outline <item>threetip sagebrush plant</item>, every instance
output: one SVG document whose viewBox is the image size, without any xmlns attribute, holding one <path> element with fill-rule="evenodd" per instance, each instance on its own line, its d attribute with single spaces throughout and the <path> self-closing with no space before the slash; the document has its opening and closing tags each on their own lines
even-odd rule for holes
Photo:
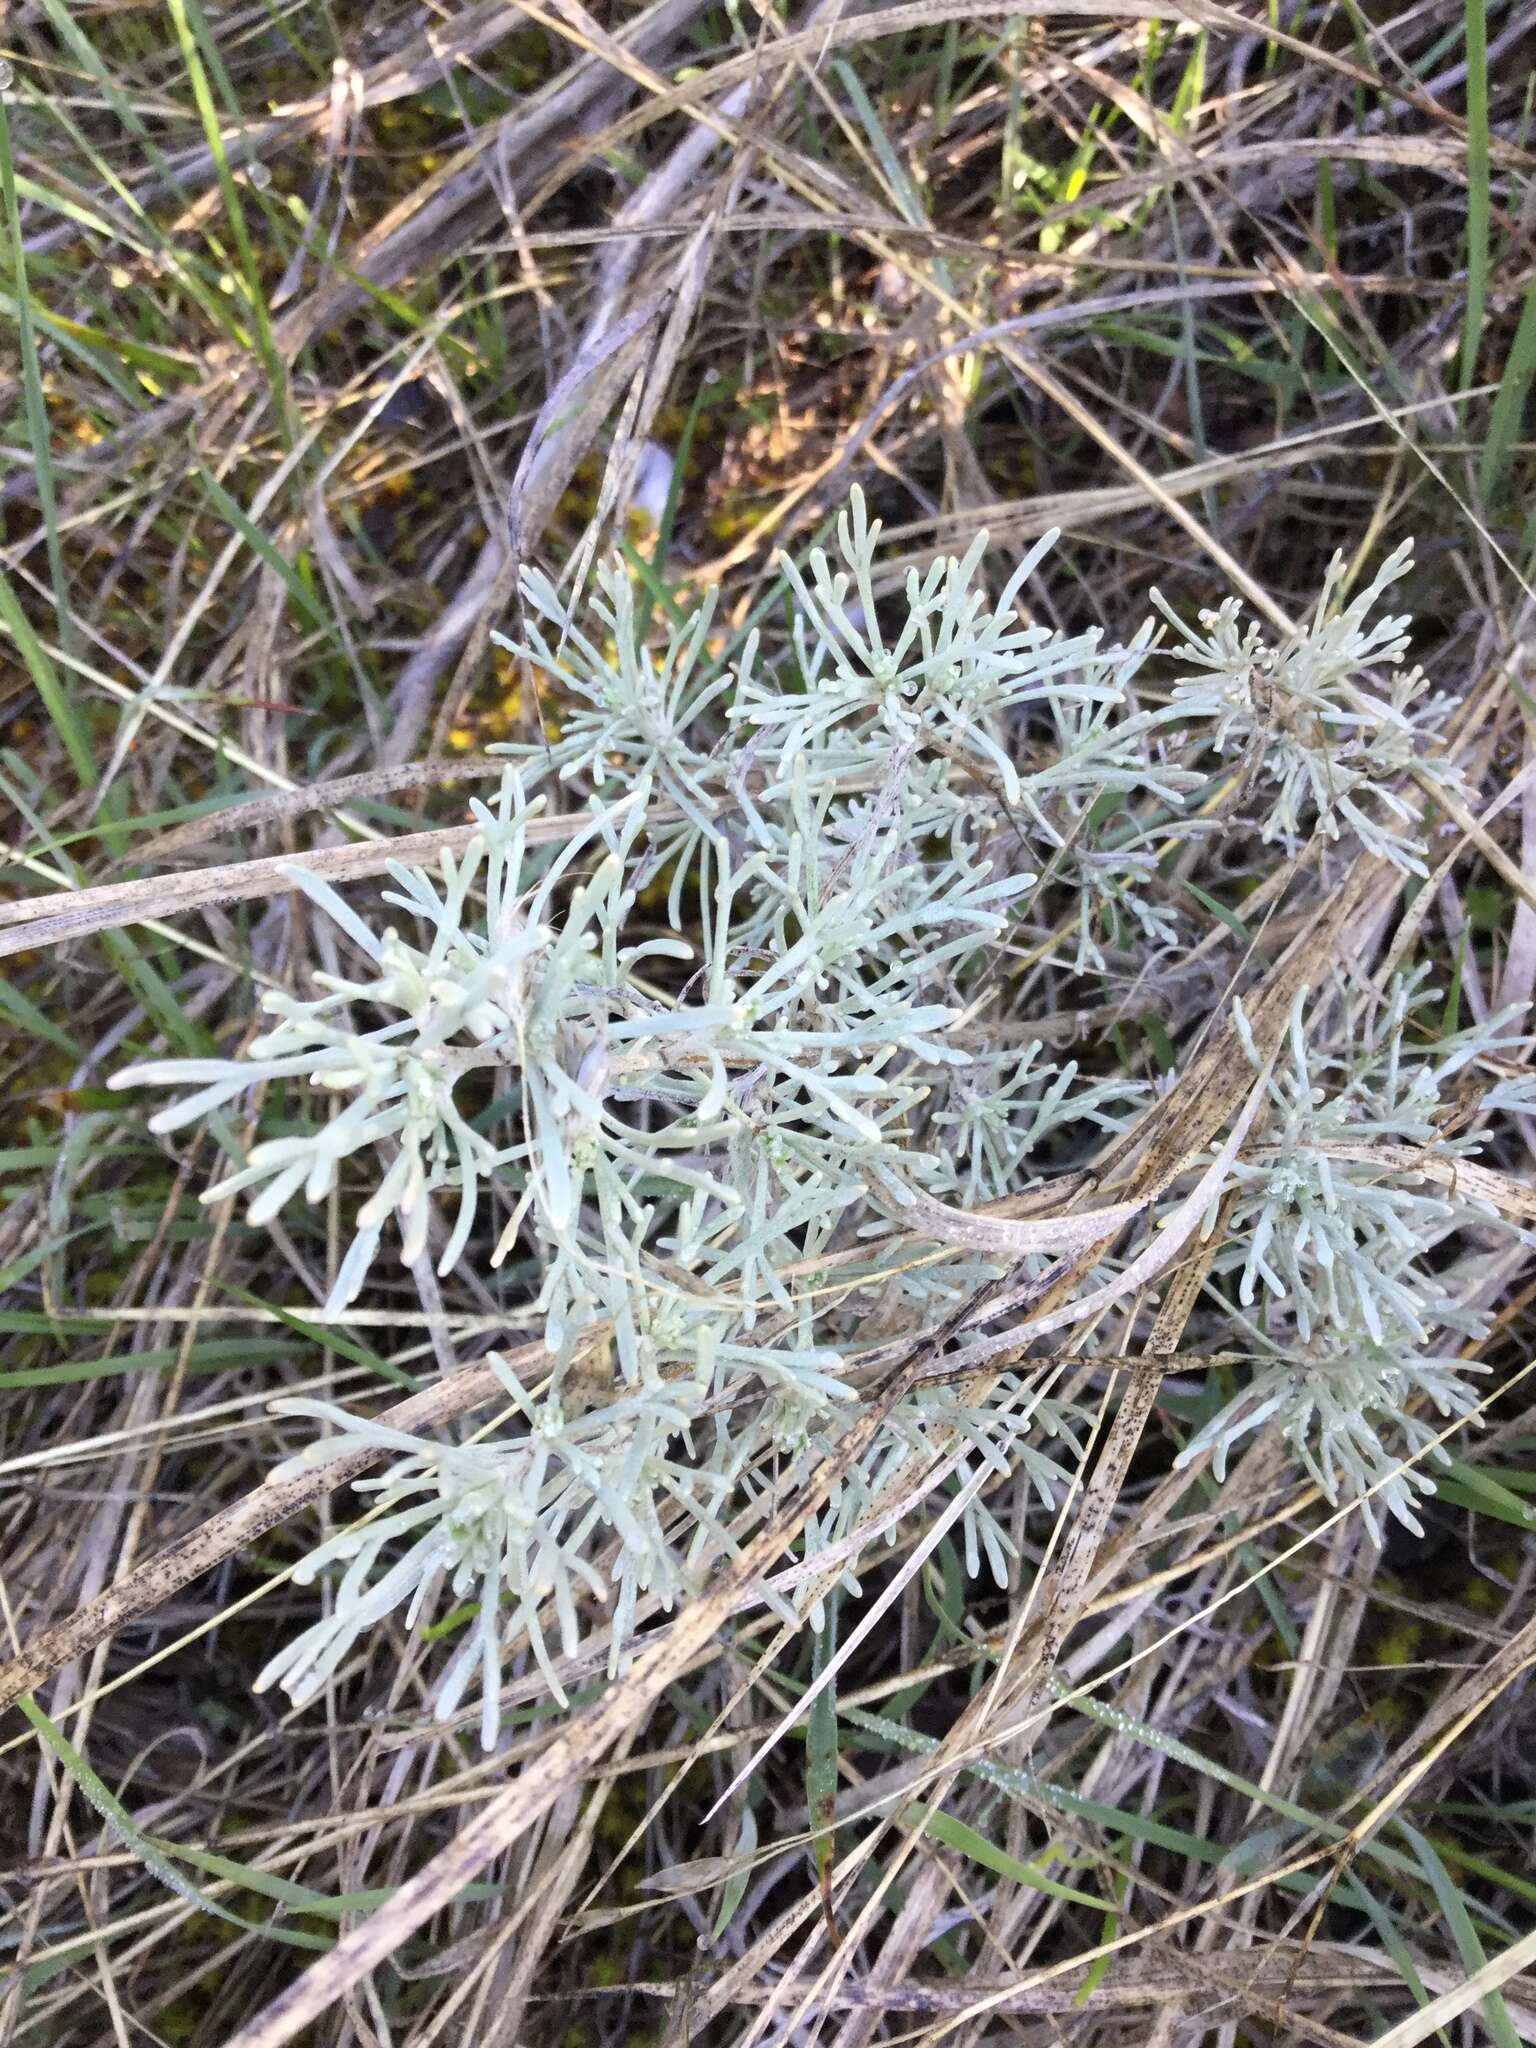
<svg viewBox="0 0 1536 2048">
<path fill-rule="evenodd" d="M 877 527 L 856 495 L 828 554 L 784 571 L 792 628 L 780 643 L 717 632 L 708 604 L 672 632 L 642 632 L 627 571 L 614 562 L 580 613 L 543 574 L 525 572 L 522 659 L 558 693 L 558 737 L 512 750 L 496 801 L 474 806 L 475 836 L 433 873 L 397 865 L 371 904 L 292 869 L 349 969 L 263 998 L 270 1023 L 236 1059 L 142 1061 L 114 1079 L 183 1091 L 150 1125 L 165 1133 L 237 1103 L 282 1119 L 203 1198 L 246 1194 L 251 1225 L 338 1198 L 351 1232 L 325 1310 L 340 1320 L 373 1279 L 391 1227 L 405 1266 L 474 1267 L 516 1319 L 543 1329 L 548 1373 L 526 1386 L 496 1357 L 505 1409 L 471 1438 L 417 1440 L 314 1401 L 280 1406 L 329 1430 L 298 1459 L 368 1446 L 385 1460 L 360 1486 L 371 1511 L 306 1559 L 301 1577 L 338 1568 L 325 1618 L 277 1652 L 263 1675 L 304 1701 L 338 1674 L 359 1637 L 399 1609 L 408 1628 L 461 1611 L 435 1697 L 444 1714 L 477 1685 L 484 1743 L 496 1742 L 506 1659 L 529 1655 L 560 1700 L 595 1635 L 612 1671 L 647 1618 L 683 1599 L 831 1449 L 858 1407 L 863 1372 L 1003 1268 L 979 1251 L 923 1236 L 936 1209 L 1071 1192 L 1099 1148 L 1131 1146 L 1170 1076 L 1051 1058 L 1009 989 L 1028 960 L 1112 1020 L 1184 985 L 1203 853 L 1219 837 L 1227 864 L 1205 880 L 1219 898 L 1244 848 L 1252 873 L 1315 836 L 1424 872 L 1427 855 L 1405 769 L 1456 780 L 1435 739 L 1446 708 L 1402 662 L 1405 621 L 1370 617 L 1406 552 L 1342 607 L 1336 570 L 1309 625 L 1274 645 L 1229 602 L 1163 639 L 1148 625 L 1122 644 L 1046 629 L 1025 608 L 1050 535 L 987 597 L 987 540 L 882 594 Z M 1512 1016 L 1451 1036 L 1425 1028 L 1433 993 L 1419 974 L 1382 992 L 1324 969 L 1297 1003 L 1262 1121 L 1231 1170 L 1221 1245 L 1197 1320 L 1252 1372 L 1231 1402 L 1198 1424 L 1185 1458 L 1276 1421 L 1329 1498 L 1363 1496 L 1410 1523 L 1431 1436 L 1422 1408 L 1459 1415 L 1472 1401 L 1453 1342 L 1482 1328 L 1458 1255 L 1500 1220 L 1485 1202 L 1422 1184 L 1413 1149 L 1436 1146 L 1451 1080 L 1496 1054 L 1508 1089 L 1528 1046 Z M 1084 1443 L 1086 1415 L 1019 1373 L 975 1393 L 940 1380 L 913 1389 L 804 1532 L 804 1556 L 761 1597 L 792 1621 L 791 1585 L 849 1584 L 872 1533 L 896 1534 L 889 1488 L 973 1487 L 962 1527 L 967 1564 L 1006 1581 L 1020 1548 L 985 1495 L 1012 1478 L 1059 1502 Z M 566 803 L 563 842 L 528 827 Z M 1195 967 L 1194 1011 L 1219 992 Z"/>
</svg>

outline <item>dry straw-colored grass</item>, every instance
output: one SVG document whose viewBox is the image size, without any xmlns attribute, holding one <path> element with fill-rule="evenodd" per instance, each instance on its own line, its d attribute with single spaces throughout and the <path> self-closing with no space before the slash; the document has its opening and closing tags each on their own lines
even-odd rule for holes
<svg viewBox="0 0 1536 2048">
<path fill-rule="evenodd" d="M 814 1826 L 805 1767 L 810 1656 L 751 1596 L 836 1475 L 835 1462 L 607 1684 L 599 1636 L 568 1715 L 518 1681 L 511 1746 L 489 1759 L 425 1713 L 424 1645 L 386 1624 L 341 1689 L 300 1714 L 251 1699 L 250 1677 L 321 1594 L 285 1587 L 300 1550 L 343 1515 L 358 1456 L 270 1482 L 291 1441 L 265 1403 L 299 1387 L 373 1407 L 387 1373 L 399 1427 L 428 1427 L 495 1399 L 484 1351 L 532 1336 L 474 1276 L 417 1270 L 334 1331 L 313 1321 L 327 1285 L 313 1246 L 195 1208 L 212 1138 L 160 1155 L 101 1089 L 141 1024 L 236 1017 L 252 982 L 292 982 L 311 944 L 281 871 L 295 856 L 337 878 L 464 841 L 462 806 L 492 739 L 532 730 L 538 707 L 489 648 L 524 560 L 566 564 L 625 532 L 641 458 L 691 437 L 664 576 L 741 616 L 858 480 L 890 514 L 892 578 L 987 523 L 1003 548 L 1060 524 L 1079 618 L 1119 624 L 1153 582 L 1200 603 L 1233 589 L 1276 624 L 1302 612 L 1334 547 L 1360 562 L 1416 532 L 1418 609 L 1483 803 L 1453 812 L 1428 888 L 1371 861 L 1298 919 L 1281 872 L 1248 905 L 1253 945 L 1211 933 L 1267 1052 L 1320 958 L 1375 976 L 1418 954 L 1455 961 L 1506 1002 L 1536 986 L 1536 797 L 1515 775 L 1531 760 L 1524 401 L 1535 362 L 1529 85 L 1536 21 L 1519 0 L 1297 12 L 1153 0 L 736 5 L 207 8 L 26 1 L 6 23 L 9 263 L 4 568 L 3 1156 L 0 1579 L 6 1629 L 0 2041 L 357 2048 L 572 2042 L 1354 2043 L 1536 2038 L 1530 1870 L 1534 1540 L 1475 1494 L 1452 1497 L 1408 1570 L 1261 1438 L 1219 1494 L 1171 1463 L 1156 1404 L 1164 1377 L 1206 1370 L 1184 1328 L 1216 1246 L 1189 1166 L 1252 1141 L 1258 1097 L 1229 1027 L 1166 1001 L 1182 1064 L 1141 1152 L 1073 1188 L 1063 1214 L 961 1219 L 958 1241 L 1055 1250 L 1046 1282 L 885 1346 L 845 1458 L 919 1376 L 962 1372 L 976 1389 L 1019 1360 L 1095 1391 L 1102 1426 L 1055 1521 L 1018 1509 L 1028 1579 L 1010 1600 L 965 1605 L 911 1516 L 823 1660 L 837 1789 Z M 1483 1461 L 1529 1474 L 1528 1307 L 1516 1252 L 1493 1341 Z M 1003 1023 L 1109 1042 L 1123 1018 L 1077 1012 L 1042 950 L 1021 963 Z M 1180 1179 L 1190 1198 L 1116 1288 L 1082 1294 L 1106 1234 Z M 1508 1216 L 1531 1216 L 1527 1158 L 1483 1184 Z M 1151 1338 L 1126 1341 L 1155 1284 Z"/>
</svg>

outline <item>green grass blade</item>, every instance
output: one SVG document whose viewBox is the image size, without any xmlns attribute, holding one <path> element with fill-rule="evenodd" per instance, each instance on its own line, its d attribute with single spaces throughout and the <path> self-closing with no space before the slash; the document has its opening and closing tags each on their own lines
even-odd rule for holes
<svg viewBox="0 0 1536 2048">
<path fill-rule="evenodd" d="M 151 1875 L 197 1909 L 246 1931 L 263 1932 L 305 1947 L 325 1947 L 330 1945 L 319 1938 L 288 1934 L 249 1921 L 209 1897 L 174 1867 L 161 1845 L 143 1832 L 87 1761 L 29 1694 L 18 1701 L 24 1715 L 80 1791 Z"/>
<path fill-rule="evenodd" d="M 922 1831 L 960 1854 L 1016 1884 L 1066 1902 L 1081 1905 L 1101 1914 L 1113 1912 L 1113 1908 L 1101 1897 L 1082 1892 L 1047 1876 L 1038 1864 L 1025 1864 L 993 1843 L 975 1829 L 948 1814 L 912 1807 L 902 1816 L 906 1824 Z"/>
<path fill-rule="evenodd" d="M 208 61 L 212 48 L 207 26 L 196 0 L 167 0 L 207 144 L 214 161 L 217 178 L 240 263 L 245 302 L 254 326 L 256 349 L 265 371 L 284 446 L 291 446 L 286 374 L 275 344 L 259 264 L 232 169 L 209 82 Z"/>
<path fill-rule="evenodd" d="M 1466 262 L 1466 302 L 1459 363 L 1459 382 L 1464 391 L 1474 380 L 1485 315 L 1490 254 L 1489 125 L 1486 0 L 1465 0 L 1466 106 L 1467 136 Z"/>
<path fill-rule="evenodd" d="M 812 1846 L 825 1919 L 833 1927 L 831 1878 L 836 1858 L 835 1816 L 838 1781 L 838 1736 L 835 1674 L 815 1694 L 808 1714 L 806 1744 L 806 1785 Z M 837 1600 L 829 1599 L 823 1625 L 813 1636 L 812 1684 L 826 1672 L 837 1654 L 836 1620 Z"/>
<path fill-rule="evenodd" d="M 1407 1822 L 1399 1819 L 1396 1826 L 1412 1848 L 1433 1889 L 1464 1966 L 1470 1976 L 1484 1967 L 1488 1957 L 1469 1913 L 1466 1900 L 1433 1845 Z M 1483 1999 L 1480 2010 L 1489 2034 L 1497 2048 L 1520 2048 L 1520 2039 L 1501 1994 L 1494 1990 Z"/>
<path fill-rule="evenodd" d="M 1536 280 L 1529 286 L 1492 408 L 1478 475 L 1479 489 L 1484 506 L 1491 508 L 1497 498 L 1518 439 L 1526 401 L 1536 369 Z"/>
<path fill-rule="evenodd" d="M 4 94 L 0 96 L 0 203 L 4 209 L 9 241 L 8 262 L 14 289 L 26 419 L 60 641 L 67 648 L 74 636 L 57 519 L 57 495 L 52 456 L 52 438 L 36 344 L 27 262 L 22 238 L 18 186 L 12 151 L 10 120 Z"/>
<path fill-rule="evenodd" d="M 82 785 L 89 785 L 96 777 L 96 763 L 76 707 L 53 662 L 22 607 L 11 580 L 0 571 L 0 628 L 9 635 L 30 675 L 46 711 L 57 732 Z"/>
</svg>

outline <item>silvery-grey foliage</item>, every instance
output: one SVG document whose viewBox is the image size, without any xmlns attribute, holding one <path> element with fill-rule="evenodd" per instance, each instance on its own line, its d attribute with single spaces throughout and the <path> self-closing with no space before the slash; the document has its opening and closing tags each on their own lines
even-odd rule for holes
<svg viewBox="0 0 1536 2048">
<path fill-rule="evenodd" d="M 1266 801 L 1259 809 L 1262 837 L 1294 850 L 1312 826 L 1334 839 L 1351 832 L 1366 849 L 1420 876 L 1428 871 L 1416 833 L 1422 800 L 1398 784 L 1412 762 L 1453 789 L 1461 781 L 1454 767 L 1427 747 L 1450 708 L 1446 698 L 1431 694 L 1422 670 L 1402 668 L 1409 620 L 1401 615 L 1369 620 L 1382 595 L 1412 568 L 1412 545 L 1406 542 L 1391 554 L 1370 583 L 1342 609 L 1335 604 L 1346 571 L 1342 556 L 1332 561 L 1312 619 L 1284 642 L 1270 642 L 1256 621 L 1246 625 L 1236 598 L 1200 614 L 1197 631 L 1154 597 L 1179 639 L 1177 656 L 1191 665 L 1174 683 L 1174 707 L 1210 724 L 1210 741 L 1218 750 L 1246 756 L 1245 771 L 1263 784 Z M 1385 690 L 1367 676 L 1373 666 L 1390 673 Z"/>
<path fill-rule="evenodd" d="M 1265 1301 L 1264 1362 L 1250 1385 L 1204 1424 L 1183 1455 L 1214 1446 L 1219 1477 L 1231 1443 L 1273 1418 L 1330 1499 L 1338 1500 L 1340 1483 L 1363 1497 L 1366 1519 L 1377 1528 L 1371 1502 L 1418 1530 L 1413 1495 L 1434 1490 L 1422 1462 L 1403 1468 L 1394 1446 L 1425 1453 L 1435 1435 L 1419 1411 L 1427 1400 L 1442 1416 L 1469 1413 L 1475 1397 L 1459 1375 L 1482 1367 L 1432 1348 L 1436 1336 L 1480 1337 L 1488 1324 L 1456 1298 L 1436 1260 L 1437 1249 L 1470 1228 L 1499 1225 L 1498 1211 L 1462 1187 L 1428 1182 L 1416 1162 L 1429 1147 L 1445 1162 L 1475 1155 L 1482 1140 L 1441 1130 L 1458 1079 L 1475 1060 L 1494 1061 L 1518 1047 L 1515 1010 L 1459 1033 L 1434 1033 L 1431 1019 L 1444 997 L 1421 970 L 1396 980 L 1383 1000 L 1369 996 L 1335 1050 L 1307 1035 L 1308 991 L 1293 1004 L 1287 1057 L 1269 1079 L 1271 1114 L 1261 1141 L 1234 1165 L 1236 1188 L 1217 1270 L 1237 1274 L 1240 1304 Z"/>
<path fill-rule="evenodd" d="M 859 1370 L 1002 1267 L 970 1251 L 903 1238 L 896 1223 L 915 1188 L 964 1208 L 1029 1191 L 1135 1131 L 1153 1087 L 1010 1038 L 1004 992 L 1019 960 L 1051 960 L 1107 1012 L 1180 946 L 1192 904 L 1168 869 L 1214 828 L 1190 808 L 1220 755 L 1241 751 L 1258 835 L 1292 847 L 1310 824 L 1419 870 L 1414 809 L 1396 779 L 1428 742 L 1442 709 L 1412 673 L 1381 689 L 1364 671 L 1401 662 L 1405 622 L 1368 618 L 1405 556 L 1341 610 L 1333 582 L 1308 629 L 1277 649 L 1230 604 L 1177 634 L 1172 681 L 1150 628 L 1121 645 L 1040 627 L 1023 608 L 1047 536 L 990 599 L 980 585 L 986 537 L 885 597 L 877 583 L 879 529 L 857 495 L 839 527 L 839 556 L 785 569 L 793 628 L 782 645 L 716 630 L 711 607 L 652 635 L 617 563 L 579 617 L 543 575 L 524 573 L 525 661 L 562 695 L 553 739 L 517 748 L 464 853 L 429 873 L 397 865 L 370 909 L 295 867 L 294 876 L 358 968 L 264 1000 L 273 1022 L 238 1059 L 147 1060 L 115 1079 L 191 1090 L 150 1121 L 158 1133 L 264 1094 L 285 1116 L 204 1198 L 248 1194 L 250 1223 L 338 1197 L 353 1229 L 325 1311 L 342 1320 L 373 1272 L 392 1216 L 403 1260 L 532 1271 L 515 1313 L 543 1327 L 547 1370 L 528 1386 L 497 1361 L 507 1408 L 474 1438 L 420 1441 L 314 1402 L 284 1409 L 335 1428 L 323 1452 L 370 1446 L 387 1461 L 360 1485 L 374 1511 L 306 1560 L 303 1575 L 343 1566 L 325 1619 L 279 1652 L 264 1673 L 303 1700 L 332 1679 L 369 1628 L 402 1608 L 408 1628 L 466 1602 L 473 1618 L 438 1682 L 441 1712 L 479 1685 L 483 1739 L 495 1741 L 505 1657 L 528 1652 L 554 1692 L 600 1616 L 611 1670 L 646 1619 L 690 1595 L 790 1489 L 824 1464 L 857 1411 Z M 1249 1388 L 1201 1429 L 1187 1455 L 1277 1420 L 1329 1497 L 1364 1492 L 1407 1521 L 1424 1475 L 1400 1457 L 1429 1441 L 1416 1401 L 1463 1413 L 1472 1400 L 1443 1338 L 1474 1329 L 1437 1254 L 1491 1212 L 1369 1152 L 1434 1144 L 1451 1077 L 1495 1055 L 1511 1109 L 1528 1108 L 1512 1020 L 1452 1038 L 1417 1031 L 1428 993 L 1411 980 L 1377 1003 L 1348 988 L 1298 1004 L 1264 1125 L 1242 1153 L 1213 1286 L 1261 1359 Z M 851 1584 L 868 1541 L 895 1534 L 906 1494 L 1023 1474 L 1040 1499 L 1059 1500 L 1087 1436 L 1084 1416 L 1019 1376 L 981 1397 L 937 1383 L 910 1393 L 806 1530 L 801 1580 L 819 1558 Z M 961 1524 L 967 1562 L 1004 1580 L 1019 1552 L 977 1485 Z M 588 808 L 552 815 L 564 790 Z"/>
<path fill-rule="evenodd" d="M 331 1615 L 276 1653 L 259 1676 L 258 1689 L 279 1680 L 297 1697 L 311 1696 L 331 1677 L 359 1633 L 405 1604 L 408 1628 L 436 1594 L 475 1602 L 475 1625 L 439 1683 L 438 1712 L 451 1713 L 474 1675 L 481 1679 L 483 1741 L 490 1748 L 497 1733 L 502 1638 L 509 1629 L 525 1635 L 554 1695 L 564 1704 L 566 1696 L 549 1655 L 540 1610 L 552 1606 L 563 1653 L 574 1657 L 579 1647 L 578 1598 L 613 1599 L 615 1648 L 623 1642 L 640 1595 L 649 1593 L 668 1608 L 694 1583 L 686 1553 L 709 1535 L 729 1549 L 729 1535 L 717 1517 L 728 1483 L 720 1471 L 677 1455 L 701 1400 L 697 1382 L 646 1386 L 581 1417 L 567 1417 L 554 1395 L 533 1402 L 496 1353 L 490 1359 L 522 1430 L 487 1441 L 451 1444 L 416 1439 L 313 1400 L 287 1400 L 280 1411 L 337 1425 L 323 1447 L 327 1456 L 365 1448 L 394 1454 L 385 1472 L 354 1481 L 357 1491 L 377 1496 L 373 1515 L 336 1535 L 305 1559 L 296 1576 L 307 1581 L 331 1563 L 346 1562 Z M 593 1538 L 611 1534 L 616 1560 L 612 1586 L 589 1556 Z M 671 1509 L 680 1509 L 685 1533 L 680 1544 L 668 1524 Z M 302 1456 L 277 1474 L 303 1469 Z"/>
<path fill-rule="evenodd" d="M 1440 995 L 1420 975 L 1396 981 L 1385 1003 L 1372 1005 L 1340 1052 L 1314 1046 L 1306 1036 L 1307 992 L 1293 1006 L 1288 1053 L 1268 1083 L 1272 1112 L 1262 1140 L 1233 1170 L 1239 1187 L 1230 1220 L 1234 1243 L 1223 1264 L 1240 1268 L 1239 1301 L 1250 1305 L 1261 1286 L 1285 1303 L 1304 1342 L 1325 1325 L 1381 1342 L 1389 1322 L 1422 1343 L 1443 1305 L 1443 1290 L 1431 1272 L 1429 1256 L 1444 1238 L 1472 1223 L 1498 1221 L 1487 1202 L 1430 1184 L 1412 1162 L 1419 1148 L 1433 1144 L 1444 1158 L 1464 1157 L 1478 1148 L 1476 1138 L 1443 1136 L 1437 1125 L 1453 1080 L 1472 1059 L 1509 1043 L 1510 1013 L 1484 1027 L 1415 1047 L 1405 1039 L 1410 1022 Z M 1382 1142 L 1404 1150 L 1383 1155 Z"/>
<path fill-rule="evenodd" d="M 1184 1465 L 1209 1448 L 1216 1479 L 1225 1479 L 1227 1458 L 1238 1441 L 1270 1421 L 1277 1424 L 1305 1468 L 1331 1502 L 1357 1495 L 1368 1528 L 1380 1540 L 1382 1512 L 1422 1534 L 1416 1501 L 1436 1489 L 1426 1462 L 1449 1462 L 1449 1455 L 1437 1440 L 1439 1418 L 1467 1415 L 1477 1396 L 1463 1375 L 1486 1369 L 1452 1351 L 1430 1352 L 1415 1331 L 1388 1317 L 1376 1337 L 1357 1329 L 1322 1328 L 1306 1339 L 1291 1331 L 1280 1341 L 1247 1326 L 1259 1360 L 1246 1390 L 1211 1417 L 1179 1454 Z M 1438 1305 L 1437 1323 L 1442 1330 L 1465 1339 L 1483 1335 L 1487 1322 L 1446 1297 Z M 1415 1463 L 1403 1460 L 1403 1449 L 1418 1455 Z"/>
<path fill-rule="evenodd" d="M 1120 1131 L 1151 1100 L 1147 1084 L 1118 1078 L 1090 1082 L 1073 1060 L 1061 1065 L 1042 1057 L 1043 1047 L 1037 1040 L 1017 1050 L 977 1054 L 946 1077 L 942 1107 L 932 1117 L 937 1149 L 947 1168 L 946 1179 L 955 1196 L 972 1205 L 1003 1197 L 1019 1185 L 1027 1160 L 1038 1159 L 1054 1131 L 1082 1123 L 1104 1132 Z"/>
</svg>

